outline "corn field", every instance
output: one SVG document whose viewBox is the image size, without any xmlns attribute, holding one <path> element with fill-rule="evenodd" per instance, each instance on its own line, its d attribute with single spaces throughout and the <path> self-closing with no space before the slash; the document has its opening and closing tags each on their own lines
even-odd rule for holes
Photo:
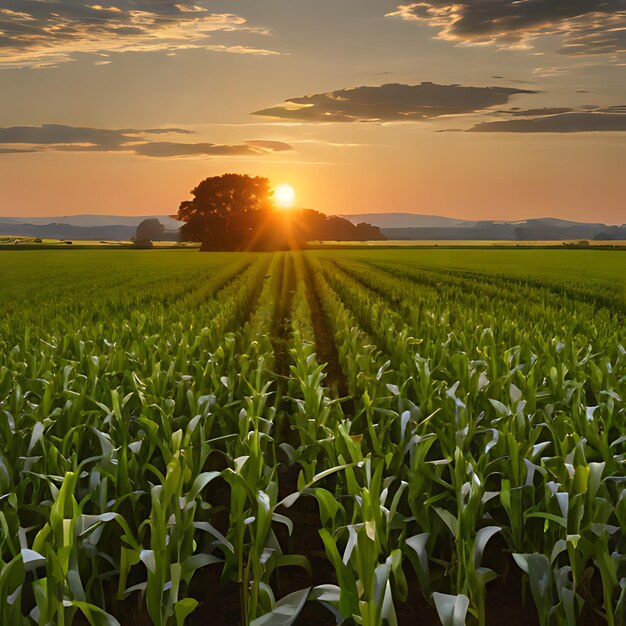
<svg viewBox="0 0 626 626">
<path fill-rule="evenodd" d="M 532 625 L 626 624 L 626 253 L 615 251 L 506 250 L 382 250 L 314 251 L 270 254 L 81 250 L 0 253 L 0 620 L 2 626 L 241 624 L 245 626 L 352 624 Z"/>
</svg>

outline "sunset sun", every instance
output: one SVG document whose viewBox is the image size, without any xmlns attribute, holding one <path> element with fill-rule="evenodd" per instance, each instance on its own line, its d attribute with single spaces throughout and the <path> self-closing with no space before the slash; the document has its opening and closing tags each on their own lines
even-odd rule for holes
<svg viewBox="0 0 626 626">
<path fill-rule="evenodd" d="M 290 184 L 279 184 L 274 191 L 274 199 L 278 208 L 288 209 L 293 207 L 294 205 L 296 195 L 295 190 Z"/>
</svg>

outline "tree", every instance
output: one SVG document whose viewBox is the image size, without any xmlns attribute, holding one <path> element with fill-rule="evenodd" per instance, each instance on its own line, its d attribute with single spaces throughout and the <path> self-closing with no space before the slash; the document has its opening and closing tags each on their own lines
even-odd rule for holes
<svg viewBox="0 0 626 626">
<path fill-rule="evenodd" d="M 142 221 L 137 227 L 135 241 L 140 242 L 150 242 L 154 240 L 159 240 L 165 230 L 165 226 L 156 218 L 149 218 Z"/>
<path fill-rule="evenodd" d="M 202 242 L 201 250 L 284 250 L 306 247 L 306 242 L 314 240 L 350 240 L 385 239 L 378 228 L 363 223 L 356 226 L 347 220 L 338 216 L 328 216 L 312 209 L 299 209 L 281 210 L 275 208 L 272 201 L 270 182 L 265 178 L 234 174 L 226 174 L 204 179 L 192 192 L 193 199 L 182 202 L 176 218 L 184 222 L 180 230 L 183 240 Z"/>
<path fill-rule="evenodd" d="M 221 250 L 238 250 L 255 247 L 255 236 L 262 230 L 263 222 L 269 218 L 273 209 L 270 184 L 267 178 L 235 174 L 223 174 L 225 175 L 206 178 L 192 191 L 193 199 L 182 202 L 176 218 L 184 222 L 181 231 L 183 240 L 202 242 L 202 249 Z"/>
</svg>

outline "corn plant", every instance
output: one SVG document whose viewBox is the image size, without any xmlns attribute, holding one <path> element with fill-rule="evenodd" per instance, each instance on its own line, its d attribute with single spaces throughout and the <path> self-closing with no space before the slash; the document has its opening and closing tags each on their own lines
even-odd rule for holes
<svg viewBox="0 0 626 626">
<path fill-rule="evenodd" d="M 0 623 L 20 625 L 120 624 L 149 622 L 163 626 L 188 624 L 216 598 L 234 599 L 236 615 L 219 613 L 224 601 L 211 606 L 217 621 L 258 626 L 292 625 L 312 601 L 322 604 L 337 623 L 394 624 L 404 601 L 431 606 L 443 625 L 485 624 L 495 586 L 522 580 L 512 597 L 534 604 L 541 626 L 575 626 L 591 615 L 612 626 L 626 621 L 626 404 L 626 351 L 623 253 L 606 251 L 512 250 L 367 250 L 263 254 L 89 251 L 20 253 L 19 268 L 10 252 L 3 255 L 0 278 Z M 534 264 L 532 272 L 511 258 Z"/>
</svg>

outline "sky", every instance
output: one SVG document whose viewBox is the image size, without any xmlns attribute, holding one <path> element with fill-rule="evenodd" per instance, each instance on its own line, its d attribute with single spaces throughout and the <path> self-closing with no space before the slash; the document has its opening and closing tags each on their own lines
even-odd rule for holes
<svg viewBox="0 0 626 626">
<path fill-rule="evenodd" d="M 267 176 L 274 184 L 289 183 L 296 189 L 298 205 L 334 214 L 409 212 L 473 219 L 512 220 L 546 216 L 591 222 L 626 223 L 626 0 L 147 0 L 0 0 L 0 216 L 37 216 L 94 213 L 137 215 L 173 214 L 203 178 L 228 172 Z"/>
</svg>

